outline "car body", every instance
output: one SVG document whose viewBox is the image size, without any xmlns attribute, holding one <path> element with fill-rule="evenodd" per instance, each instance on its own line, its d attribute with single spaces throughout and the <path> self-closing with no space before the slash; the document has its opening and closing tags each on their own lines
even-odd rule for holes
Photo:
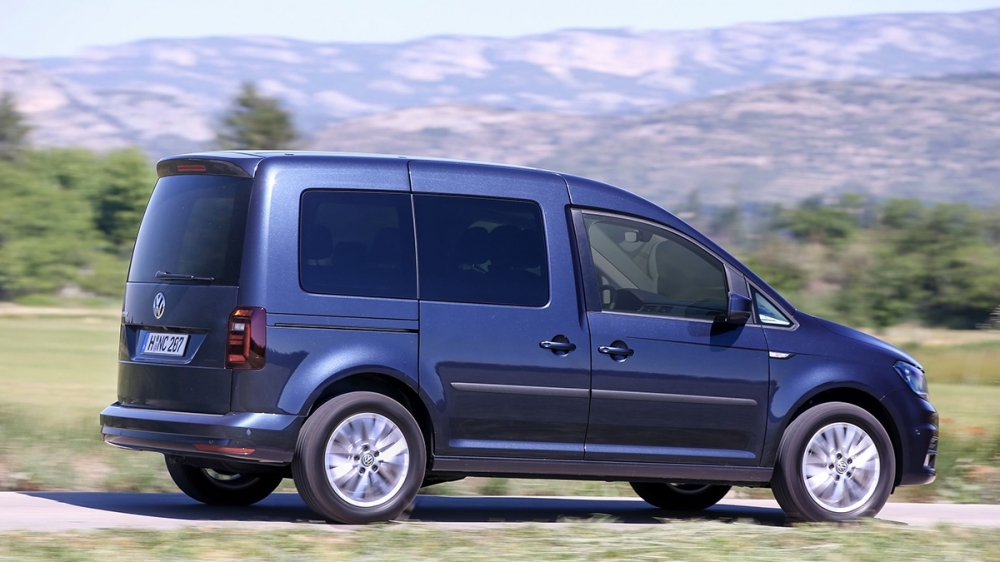
<svg viewBox="0 0 1000 562">
<path fill-rule="evenodd" d="M 696 509 L 715 502 L 731 485 L 772 486 L 786 512 L 807 520 L 844 519 L 875 514 L 896 485 L 929 484 L 934 478 L 938 415 L 927 400 L 922 368 L 913 357 L 875 338 L 799 311 L 738 260 L 675 215 L 627 191 L 582 177 L 518 167 L 395 156 L 268 152 L 217 152 L 165 158 L 134 249 L 122 314 L 118 400 L 101 413 L 104 440 L 114 446 L 165 453 L 171 474 L 185 492 L 206 503 L 245 504 L 264 498 L 283 477 L 293 476 L 308 505 L 332 521 L 361 522 L 395 518 L 422 486 L 472 475 L 630 481 L 643 498 L 660 507 Z"/>
</svg>

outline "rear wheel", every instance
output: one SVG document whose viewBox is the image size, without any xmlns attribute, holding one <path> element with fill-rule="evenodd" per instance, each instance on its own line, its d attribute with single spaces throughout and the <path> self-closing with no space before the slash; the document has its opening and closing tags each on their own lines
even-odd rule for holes
<svg viewBox="0 0 1000 562">
<path fill-rule="evenodd" d="M 790 518 L 808 521 L 840 521 L 874 516 L 882 509 L 892 490 L 895 474 L 895 456 L 890 438 L 879 421 L 862 408 L 846 403 L 833 402 L 819 405 L 805 412 L 790 425 L 783 436 L 771 484 L 777 501 Z"/>
<path fill-rule="evenodd" d="M 425 445 L 420 428 L 410 413 L 399 403 L 383 395 L 369 392 L 353 392 L 332 399 L 318 408 L 306 422 L 299 435 L 292 467 L 295 482 L 301 496 L 309 507 L 329 520 L 342 523 L 353 524 L 390 520 L 399 516 L 413 501 L 423 481 L 426 461 Z"/>
<path fill-rule="evenodd" d="M 211 505 L 230 506 L 246 506 L 259 502 L 271 494 L 282 481 L 281 476 L 240 474 L 222 472 L 183 464 L 167 457 L 166 462 L 168 472 L 175 483 L 186 495 L 200 502 Z"/>
<path fill-rule="evenodd" d="M 697 511 L 705 509 L 714 505 L 724 497 L 732 487 L 727 485 L 684 484 L 639 482 L 631 482 L 630 484 L 635 492 L 645 501 L 661 509 L 681 511 Z"/>
</svg>

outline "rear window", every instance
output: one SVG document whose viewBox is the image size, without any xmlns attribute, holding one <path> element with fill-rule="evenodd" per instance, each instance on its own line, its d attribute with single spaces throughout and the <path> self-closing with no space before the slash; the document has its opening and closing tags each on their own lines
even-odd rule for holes
<svg viewBox="0 0 1000 562">
<path fill-rule="evenodd" d="M 128 278 L 130 282 L 163 283 L 155 276 L 159 271 L 179 275 L 190 275 L 202 279 L 200 283 L 234 286 L 238 284 L 252 179 L 210 175 L 175 175 L 159 179 L 149 202 L 137 237 Z"/>
</svg>

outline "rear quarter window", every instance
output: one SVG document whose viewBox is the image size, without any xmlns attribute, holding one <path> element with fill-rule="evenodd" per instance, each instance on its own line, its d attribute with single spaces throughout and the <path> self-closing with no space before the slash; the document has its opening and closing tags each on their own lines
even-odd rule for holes
<svg viewBox="0 0 1000 562">
<path fill-rule="evenodd" d="M 158 271 L 210 279 L 202 282 L 214 285 L 238 285 L 252 179 L 211 175 L 175 175 L 161 178 L 157 183 L 149 202 L 137 238 L 128 277 L 129 282 L 163 283 L 155 277 Z"/>
<path fill-rule="evenodd" d="M 301 200 L 300 223 L 299 268 L 301 286 L 306 292 L 354 296 L 416 299 L 416 264 L 411 202 L 409 194 L 386 192 L 367 192 L 328 190 L 311 190 L 304 193 Z"/>
</svg>

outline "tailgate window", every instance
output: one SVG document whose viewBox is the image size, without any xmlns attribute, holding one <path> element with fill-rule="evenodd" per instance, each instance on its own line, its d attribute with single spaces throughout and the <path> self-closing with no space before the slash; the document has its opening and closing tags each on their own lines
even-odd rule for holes
<svg viewBox="0 0 1000 562">
<path fill-rule="evenodd" d="M 138 234 L 128 278 L 130 282 L 162 283 L 156 276 L 157 272 L 193 276 L 203 283 L 234 286 L 238 284 L 252 179 L 210 175 L 174 175 L 159 179 L 149 202 Z"/>
</svg>

